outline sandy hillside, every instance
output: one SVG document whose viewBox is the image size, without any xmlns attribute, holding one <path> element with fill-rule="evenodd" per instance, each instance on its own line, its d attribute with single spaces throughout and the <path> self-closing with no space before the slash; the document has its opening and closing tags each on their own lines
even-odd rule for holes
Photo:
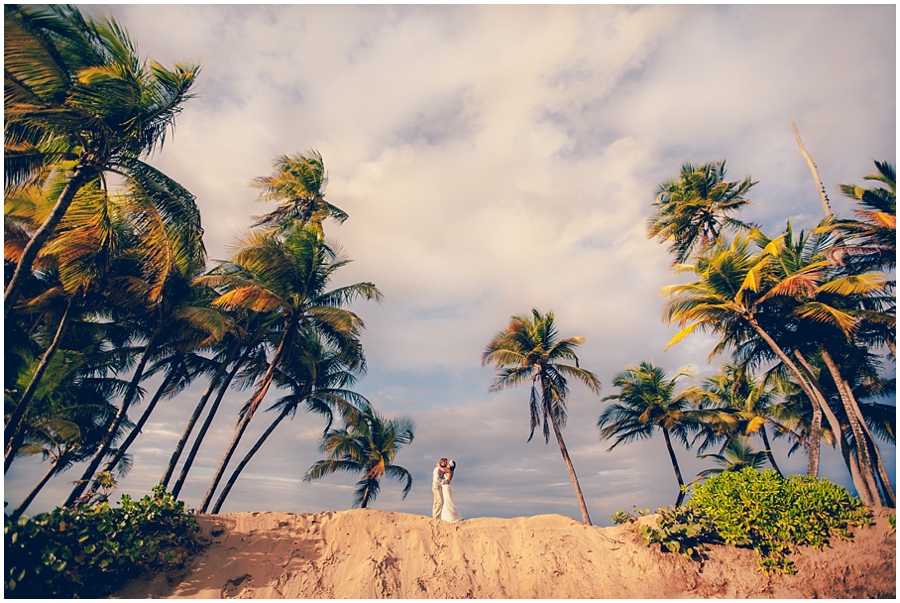
<svg viewBox="0 0 900 603">
<path fill-rule="evenodd" d="M 588 527 L 558 514 L 512 519 L 476 518 L 453 525 L 421 516 L 372 510 L 354 510 L 313 514 L 247 513 L 198 517 L 210 546 L 180 573 L 141 578 L 116 595 L 125 598 L 167 597 L 188 598 L 737 598 L 893 598 L 896 591 L 895 538 L 883 513 L 874 527 L 858 530 L 852 542 L 836 541 L 824 550 L 803 549 L 794 554 L 798 576 L 767 577 L 757 570 L 753 551 L 728 547 L 715 547 L 704 565 L 642 546 L 633 526 Z"/>
</svg>

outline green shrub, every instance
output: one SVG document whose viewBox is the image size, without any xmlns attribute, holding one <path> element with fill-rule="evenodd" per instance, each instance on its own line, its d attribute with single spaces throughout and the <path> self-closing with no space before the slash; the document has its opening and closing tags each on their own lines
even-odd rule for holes
<svg viewBox="0 0 900 603">
<path fill-rule="evenodd" d="M 105 597 L 145 571 L 167 569 L 179 566 L 200 547 L 195 537 L 200 528 L 195 519 L 186 511 L 184 503 L 177 500 L 158 485 L 152 495 L 133 502 L 128 495 L 122 495 L 119 508 L 112 508 L 106 502 L 95 505 L 82 505 L 73 510 L 61 508 L 31 518 L 23 517 L 17 522 L 5 520 L 5 596 L 12 598 L 92 598 Z"/>
<path fill-rule="evenodd" d="M 805 476 L 780 477 L 773 471 L 758 472 L 750 467 L 736 472 L 722 472 L 696 488 L 691 499 L 685 506 L 671 510 L 661 509 L 658 531 L 648 527 L 644 532 L 645 544 L 659 543 L 669 550 L 695 557 L 703 548 L 703 544 L 717 541 L 752 548 L 758 553 L 760 566 L 766 572 L 796 573 L 790 557 L 790 545 L 805 545 L 822 548 L 830 537 L 850 538 L 849 527 L 871 524 L 869 511 L 860 500 L 850 495 L 847 490 L 826 480 Z"/>
</svg>

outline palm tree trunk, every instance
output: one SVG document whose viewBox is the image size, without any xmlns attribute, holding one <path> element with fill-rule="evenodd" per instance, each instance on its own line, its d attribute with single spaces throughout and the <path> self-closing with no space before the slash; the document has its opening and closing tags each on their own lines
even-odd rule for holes
<svg viewBox="0 0 900 603">
<path fill-rule="evenodd" d="M 92 482 L 94 475 L 103 459 L 107 454 L 116 434 L 127 414 L 128 409 L 137 395 L 138 387 L 143 375 L 146 366 L 155 347 L 156 340 L 160 335 L 163 329 L 161 321 L 156 329 L 151 335 L 144 349 L 143 353 L 122 403 L 99 446 L 97 451 L 89 465 L 64 504 L 65 507 L 73 507 L 89 486 L 95 491 Z"/>
<path fill-rule="evenodd" d="M 670 458 L 679 486 L 679 493 L 675 505 L 676 507 L 681 505 L 685 496 L 684 485 L 683 479 L 674 451 L 668 431 L 665 427 L 661 427 Z"/>
<path fill-rule="evenodd" d="M 289 323 L 287 327 L 257 392 L 248 402 L 247 411 L 241 419 L 237 427 L 233 438 L 221 460 L 215 474 L 199 508 L 199 513 L 205 513 L 211 499 L 237 446 L 256 410 L 264 398 L 273 380 L 276 367 L 281 361 L 281 357 L 287 347 L 286 342 L 290 339 L 293 323 Z"/>
<path fill-rule="evenodd" d="M 762 328 L 753 316 L 745 317 L 751 326 L 789 370 L 813 405 L 814 417 L 817 408 L 824 412 L 819 402 L 820 393 L 815 389 L 805 377 L 803 373 L 793 362 L 769 334 Z M 808 467 L 808 475 L 817 476 L 819 463 L 819 447 L 820 429 L 814 429 L 810 439 Z"/>
<path fill-rule="evenodd" d="M 251 450 L 245 456 L 234 471 L 223 489 L 212 510 L 212 514 L 217 514 L 239 476 L 245 467 L 275 429 L 280 423 L 290 412 L 290 407 L 286 407 L 261 436 Z"/>
<path fill-rule="evenodd" d="M 859 425 L 859 419 L 860 413 L 857 403 L 833 359 L 823 345 L 820 349 L 822 357 L 838 390 L 855 442 L 860 471 L 873 497 L 873 503 L 877 506 L 883 506 L 886 502 L 884 494 L 878 488 L 874 467 L 869 454 L 869 439 Z"/>
<path fill-rule="evenodd" d="M 69 323 L 70 314 L 75 297 L 71 296 L 58 326 L 51 344 L 45 352 L 28 385 L 5 428 L 5 458 L 4 475 L 8 470 L 15 457 L 15 453 L 24 437 L 23 427 L 25 415 L 36 392 L 40 382 L 59 346 Z"/>
<path fill-rule="evenodd" d="M 817 398 L 817 402 L 828 421 L 831 429 L 838 441 L 845 459 L 854 458 L 847 447 L 848 444 L 839 421 L 822 394 L 822 389 L 816 377 L 813 369 L 802 353 L 798 350 L 794 350 L 794 354 L 797 358 L 806 374 L 809 381 L 812 385 Z M 855 474 L 851 468 L 850 472 L 852 480 L 859 496 L 865 503 L 871 505 L 874 499 L 874 493 L 870 492 L 866 482 L 858 470 Z"/>
<path fill-rule="evenodd" d="M 582 515 L 584 524 L 590 526 L 592 525 L 580 485 L 575 472 L 574 467 L 570 458 L 555 416 L 551 415 L 550 419 L 554 431 L 563 457 L 571 478 L 577 499 Z"/>
<path fill-rule="evenodd" d="M 190 470 L 201 445 L 216 415 L 224 395 L 228 390 L 230 384 L 242 365 L 242 362 L 238 361 L 234 366 L 224 381 L 220 384 L 217 395 L 202 426 L 195 439 L 172 491 L 173 496 L 177 498 Z"/>
<path fill-rule="evenodd" d="M 210 396 L 217 386 L 231 361 L 231 356 L 230 352 L 228 356 L 219 366 L 216 372 L 210 380 L 207 388 L 195 408 L 189 420 L 181 437 L 177 443 L 166 469 L 166 470 L 159 483 L 166 489 L 185 445 Z"/>
<path fill-rule="evenodd" d="M 173 369 L 166 377 L 148 404 L 139 420 L 132 429 L 125 441 L 119 446 L 115 454 L 102 471 L 111 471 L 126 453 L 128 449 L 140 433 L 159 401 L 172 384 L 176 379 L 177 372 Z"/>
<path fill-rule="evenodd" d="M 17 301 L 26 276 L 30 274 L 33 262 L 66 213 L 78 191 L 97 173 L 95 169 L 79 166 L 75 168 L 72 178 L 66 184 L 50 214 L 25 247 L 22 256 L 17 264 L 12 278 L 5 289 L 4 300 L 4 319 L 8 314 Z"/>
<path fill-rule="evenodd" d="M 798 129 L 792 120 L 792 127 L 799 147 L 802 154 L 806 160 L 809 166 L 818 189 L 826 217 L 830 217 L 832 213 L 830 209 L 829 202 L 825 188 L 821 181 L 817 168 L 811 157 L 806 150 L 803 144 Z"/>
<path fill-rule="evenodd" d="M 767 456 L 770 463 L 773 468 L 779 476 L 779 477 L 783 477 L 783 475 L 776 463 L 771 447 L 765 426 L 766 425 L 762 425 L 760 430 L 760 434 L 767 452 Z"/>
</svg>

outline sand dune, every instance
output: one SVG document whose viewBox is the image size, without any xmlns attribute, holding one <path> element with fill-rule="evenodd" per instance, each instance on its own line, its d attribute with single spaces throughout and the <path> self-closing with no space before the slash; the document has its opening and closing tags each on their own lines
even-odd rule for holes
<svg viewBox="0 0 900 603">
<path fill-rule="evenodd" d="M 179 573 L 144 577 L 131 583 L 116 596 L 127 598 L 558 598 L 894 598 L 896 590 L 895 537 L 882 513 L 875 526 L 857 531 L 852 542 L 836 541 L 823 550 L 799 549 L 794 556 L 799 575 L 766 577 L 757 568 L 753 551 L 731 547 L 714 547 L 703 565 L 642 545 L 633 526 L 589 527 L 557 514 L 511 519 L 477 518 L 450 524 L 420 516 L 372 510 L 354 510 L 311 514 L 292 514 L 269 512 L 198 516 L 209 546 Z"/>
</svg>

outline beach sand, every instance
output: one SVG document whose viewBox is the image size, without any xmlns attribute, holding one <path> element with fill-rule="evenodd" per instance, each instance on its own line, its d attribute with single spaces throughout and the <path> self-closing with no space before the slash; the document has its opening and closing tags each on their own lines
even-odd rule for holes
<svg viewBox="0 0 900 603">
<path fill-rule="evenodd" d="M 567 517 L 548 515 L 508 519 L 476 518 L 453 524 L 415 515 L 364 509 L 310 514 L 264 512 L 198 516 L 207 548 L 180 571 L 139 578 L 114 596 L 124 598 L 452 598 L 894 598 L 896 590 L 896 538 L 887 521 L 887 512 L 878 513 L 874 526 L 857 530 L 852 541 L 833 540 L 823 551 L 799 547 L 792 556 L 799 574 L 767 576 L 758 569 L 754 551 L 728 546 L 713 546 L 703 564 L 642 545 L 634 524 L 602 528 L 586 526 Z M 655 521 L 650 515 L 643 522 Z"/>
</svg>

